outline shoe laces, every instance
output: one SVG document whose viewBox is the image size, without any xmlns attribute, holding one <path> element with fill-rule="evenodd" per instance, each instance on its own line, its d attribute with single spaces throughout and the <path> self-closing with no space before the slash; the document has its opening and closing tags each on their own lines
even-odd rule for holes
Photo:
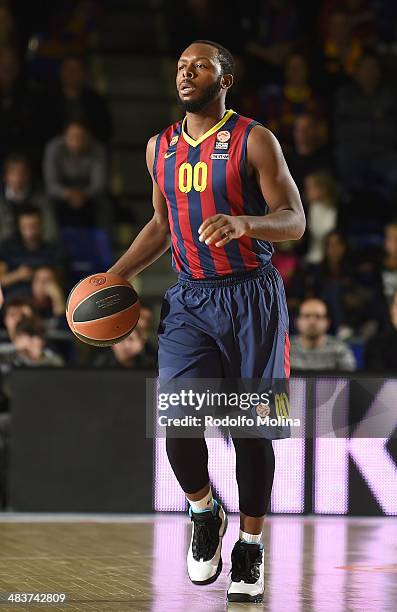
<svg viewBox="0 0 397 612">
<path fill-rule="evenodd" d="M 211 559 L 214 555 L 219 542 L 219 523 L 220 519 L 211 513 L 211 517 L 200 517 L 200 514 L 196 514 L 192 513 L 191 517 L 194 525 L 194 529 L 192 547 L 193 558 L 197 561 L 201 559 L 205 561 Z"/>
<path fill-rule="evenodd" d="M 232 552 L 232 562 L 231 577 L 233 582 L 238 582 L 242 581 L 251 584 L 255 583 L 260 578 L 260 566 L 262 562 L 262 546 L 255 544 L 251 544 L 237 543 Z"/>
</svg>

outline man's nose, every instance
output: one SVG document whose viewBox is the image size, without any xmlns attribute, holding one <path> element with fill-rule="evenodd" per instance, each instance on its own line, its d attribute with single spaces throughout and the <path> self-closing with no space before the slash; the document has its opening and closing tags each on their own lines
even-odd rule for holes
<svg viewBox="0 0 397 612">
<path fill-rule="evenodd" d="M 193 78 L 194 75 L 192 66 L 189 65 L 184 68 L 183 75 L 184 78 Z"/>
</svg>

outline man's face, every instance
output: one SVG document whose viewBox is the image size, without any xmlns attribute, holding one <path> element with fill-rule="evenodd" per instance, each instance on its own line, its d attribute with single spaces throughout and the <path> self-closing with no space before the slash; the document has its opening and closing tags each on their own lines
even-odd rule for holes
<svg viewBox="0 0 397 612">
<path fill-rule="evenodd" d="M 42 299 L 47 296 L 47 288 L 49 284 L 56 282 L 54 271 L 50 268 L 42 267 L 35 270 L 34 275 L 32 281 L 32 291 L 33 297 L 38 299 Z"/>
<path fill-rule="evenodd" d="M 392 302 L 390 306 L 390 314 L 391 322 L 395 329 L 397 330 L 397 291 L 394 295 Z"/>
<path fill-rule="evenodd" d="M 365 90 L 370 89 L 376 90 L 379 84 L 381 76 L 379 64 L 375 57 L 365 57 L 360 63 L 356 70 L 355 75 L 356 80 L 361 87 Z"/>
<path fill-rule="evenodd" d="M 133 358 L 139 354 L 143 350 L 144 346 L 144 341 L 140 333 L 135 329 L 129 336 L 120 342 L 112 346 L 112 348 L 117 358 L 121 361 L 127 361 Z"/>
<path fill-rule="evenodd" d="M 316 123 L 312 117 L 308 116 L 303 116 L 296 119 L 294 126 L 293 133 L 295 144 L 298 148 L 300 146 L 313 147 L 317 146 L 318 142 L 318 127 Z"/>
<path fill-rule="evenodd" d="M 5 90 L 12 88 L 18 77 L 19 69 L 18 64 L 18 60 L 16 54 L 12 50 L 8 49 L 3 49 L 0 53 L 0 87 Z"/>
<path fill-rule="evenodd" d="M 70 58 L 64 61 L 61 66 L 60 72 L 60 76 L 62 84 L 66 87 L 71 87 L 80 88 L 84 84 L 85 78 L 85 71 L 83 65 L 78 59 Z"/>
<path fill-rule="evenodd" d="M 19 229 L 23 242 L 27 245 L 35 244 L 39 243 L 42 239 L 42 228 L 40 216 L 35 214 L 30 215 L 26 214 L 19 217 L 18 224 Z"/>
<path fill-rule="evenodd" d="M 21 333 L 23 334 L 18 334 L 14 341 L 15 349 L 16 347 L 17 352 L 33 361 L 38 361 L 41 357 L 43 353 L 44 345 L 44 340 L 39 336 L 31 336 L 27 334 Z"/>
<path fill-rule="evenodd" d="M 27 304 L 23 304 L 16 306 L 9 306 L 6 311 L 4 319 L 4 324 L 11 340 L 13 340 L 15 336 L 15 331 L 16 327 L 21 320 L 25 317 L 29 318 L 33 316 L 33 312 L 31 307 Z"/>
<path fill-rule="evenodd" d="M 5 180 L 6 186 L 10 188 L 15 191 L 23 190 L 29 185 L 30 179 L 30 172 L 29 168 L 25 162 L 21 161 L 16 161 L 7 165 L 5 173 Z"/>
<path fill-rule="evenodd" d="M 297 321 L 297 327 L 299 334 L 305 338 L 312 340 L 317 339 L 325 334 L 329 325 L 326 308 L 323 302 L 316 300 L 308 300 L 301 305 Z"/>
<path fill-rule="evenodd" d="M 385 240 L 384 245 L 385 250 L 388 255 L 392 257 L 397 257 L 397 226 L 389 226 L 386 230 Z"/>
<path fill-rule="evenodd" d="M 223 88 L 224 78 L 221 72 L 221 67 L 217 58 L 218 54 L 217 49 L 205 44 L 191 44 L 182 54 L 177 65 L 176 84 L 178 99 L 186 111 L 191 112 L 199 112 L 220 95 Z M 226 80 L 232 84 L 232 79 L 231 77 Z"/>
<path fill-rule="evenodd" d="M 64 135 L 65 141 L 67 147 L 72 153 L 79 154 L 87 148 L 88 142 L 88 135 L 87 131 L 84 127 L 77 124 L 72 124 L 67 127 Z"/>
<path fill-rule="evenodd" d="M 153 317 L 153 314 L 150 308 L 142 307 L 140 311 L 140 317 L 138 322 L 137 327 L 142 336 L 146 339 L 150 331 Z"/>
</svg>

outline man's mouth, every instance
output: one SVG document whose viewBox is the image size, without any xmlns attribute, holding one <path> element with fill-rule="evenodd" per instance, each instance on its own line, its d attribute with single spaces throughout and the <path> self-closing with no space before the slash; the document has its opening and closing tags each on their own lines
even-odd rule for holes
<svg viewBox="0 0 397 612">
<path fill-rule="evenodd" d="M 179 91 L 180 91 L 181 94 L 186 95 L 187 95 L 193 92 L 196 88 L 192 84 L 188 83 L 183 83 L 180 87 Z"/>
</svg>

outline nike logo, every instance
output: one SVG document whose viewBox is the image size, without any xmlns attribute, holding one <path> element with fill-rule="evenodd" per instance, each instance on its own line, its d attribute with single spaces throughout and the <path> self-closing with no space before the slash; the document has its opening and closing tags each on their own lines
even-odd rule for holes
<svg viewBox="0 0 397 612">
<path fill-rule="evenodd" d="M 176 153 L 176 151 L 172 151 L 174 152 L 168 152 L 164 154 L 164 158 L 166 159 L 170 157 Z"/>
</svg>

